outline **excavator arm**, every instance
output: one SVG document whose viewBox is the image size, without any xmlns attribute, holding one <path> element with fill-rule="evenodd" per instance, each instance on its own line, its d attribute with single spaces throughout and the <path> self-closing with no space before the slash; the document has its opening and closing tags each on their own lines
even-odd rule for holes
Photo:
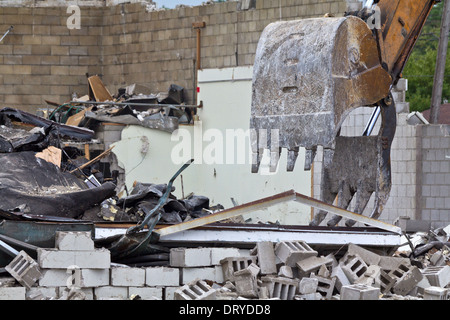
<svg viewBox="0 0 450 320">
<path fill-rule="evenodd" d="M 378 0 L 371 5 L 357 12 L 346 13 L 346 16 L 352 15 L 359 17 L 371 26 L 377 42 L 379 58 L 383 67 L 389 72 L 395 84 L 401 76 L 402 71 L 429 15 L 434 5 L 442 0 Z"/>
<path fill-rule="evenodd" d="M 264 150 L 270 149 L 270 169 L 275 172 L 282 148 L 288 149 L 287 171 L 293 171 L 300 146 L 306 149 L 304 169 L 309 170 L 314 160 L 318 146 L 323 146 L 322 175 L 320 200 L 330 204 L 338 200 L 338 206 L 347 209 L 352 199 L 356 197 L 354 211 L 359 214 L 363 213 L 371 196 L 375 193 L 375 202 L 370 217 L 378 218 L 388 200 L 391 186 L 390 147 L 395 134 L 396 124 L 395 106 L 390 91 L 400 78 L 402 71 L 432 8 L 439 0 L 380 0 L 371 2 L 360 11 L 347 13 L 344 17 L 325 17 L 272 23 L 265 28 L 258 43 L 253 71 L 251 116 L 250 125 L 252 136 L 251 142 L 253 157 L 252 172 L 258 172 Z M 363 136 L 351 137 L 339 136 L 342 124 L 350 111 L 362 106 L 374 107 L 377 115 L 381 115 L 381 125 L 377 136 L 366 132 Z M 318 226 L 328 213 L 320 210 L 309 224 Z M 333 226 L 339 223 L 340 217 L 335 215 L 327 224 Z M 351 227 L 356 221 L 347 220 L 346 225 Z"/>
</svg>

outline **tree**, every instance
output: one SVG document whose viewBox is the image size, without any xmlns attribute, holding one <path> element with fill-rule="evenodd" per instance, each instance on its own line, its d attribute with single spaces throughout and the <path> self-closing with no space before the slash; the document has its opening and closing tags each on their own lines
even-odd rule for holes
<svg viewBox="0 0 450 320">
<path fill-rule="evenodd" d="M 408 79 L 408 90 L 405 97 L 410 104 L 410 111 L 423 111 L 430 108 L 433 84 L 433 80 L 437 54 L 437 49 L 439 41 L 440 27 L 444 1 L 435 5 L 430 14 L 419 37 L 415 46 L 403 71 L 403 77 Z M 450 84 L 446 81 L 444 81 L 442 96 L 442 101 L 450 100 Z M 450 76 L 450 55 L 447 53 L 445 73 L 445 80 Z"/>
</svg>

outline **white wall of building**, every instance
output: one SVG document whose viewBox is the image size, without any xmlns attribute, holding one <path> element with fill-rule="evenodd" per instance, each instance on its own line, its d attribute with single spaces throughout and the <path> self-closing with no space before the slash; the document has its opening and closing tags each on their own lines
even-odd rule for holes
<svg viewBox="0 0 450 320">
<path fill-rule="evenodd" d="M 129 126 L 122 131 L 122 139 L 116 143 L 113 151 L 117 156 L 120 166 L 125 169 L 127 186 L 130 191 L 134 181 L 157 183 L 167 183 L 185 161 L 194 157 L 194 164 L 187 168 L 175 182 L 176 191 L 173 193 L 179 198 L 192 192 L 209 197 L 212 205 L 221 204 L 227 209 L 233 206 L 232 197 L 239 205 L 293 189 L 307 195 L 311 195 L 311 173 L 303 170 L 304 158 L 304 150 L 300 151 L 294 172 L 286 172 L 286 149 L 282 152 L 277 172 L 270 173 L 265 163 L 268 159 L 264 158 L 259 173 L 251 173 L 250 152 L 248 140 L 236 139 L 233 134 L 243 137 L 243 133 L 248 133 L 251 107 L 252 67 L 237 67 L 239 68 L 211 69 L 199 71 L 198 81 L 200 90 L 197 101 L 203 101 L 203 108 L 198 110 L 198 120 L 194 126 L 180 125 L 178 132 L 170 133 L 138 126 Z M 264 222 L 278 222 L 285 225 L 306 225 L 311 219 L 311 208 L 294 202 L 287 202 L 245 216 L 251 223 Z M 147 137 L 150 146 L 145 154 L 141 152 L 146 140 L 141 137 Z M 232 149 L 236 157 L 230 157 Z M 244 140 L 243 146 L 238 143 Z"/>
</svg>

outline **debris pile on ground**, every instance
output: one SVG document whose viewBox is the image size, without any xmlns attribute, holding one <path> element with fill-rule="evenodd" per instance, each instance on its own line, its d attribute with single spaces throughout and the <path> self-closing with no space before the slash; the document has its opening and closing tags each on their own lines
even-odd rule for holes
<svg viewBox="0 0 450 320">
<path fill-rule="evenodd" d="M 449 248 L 444 246 L 441 250 L 434 249 L 426 254 L 432 254 L 434 263 L 421 267 L 417 266 L 418 260 L 404 257 L 379 255 L 360 246 L 349 244 L 346 253 L 338 259 L 333 253 L 325 256 L 320 255 L 305 242 L 298 241 L 294 242 L 279 242 L 274 245 L 270 242 L 261 242 L 251 251 L 249 256 L 236 256 L 221 260 L 225 284 L 210 283 L 213 279 L 195 279 L 176 291 L 175 298 L 180 300 L 253 299 L 308 300 L 411 300 L 417 299 L 434 300 L 449 300 L 448 290 L 450 286 L 450 271 Z"/>
<path fill-rule="evenodd" d="M 59 299 L 63 300 L 88 299 L 121 299 L 208 300 L 395 300 L 449 300 L 450 276 L 450 262 L 449 247 L 445 245 L 438 249 L 434 246 L 422 252 L 420 257 L 407 256 L 398 251 L 393 255 L 378 254 L 373 250 L 350 243 L 336 252 L 323 255 L 304 241 L 258 242 L 253 249 L 230 247 L 180 247 L 166 248 L 166 254 L 153 265 L 137 266 L 130 258 L 128 263 L 112 262 L 109 250 L 95 245 L 90 232 L 56 231 L 55 248 L 37 248 L 37 263 L 22 255 L 20 259 L 27 258 L 33 276 L 23 280 L 18 273 L 10 273 L 15 278 L 3 277 L 0 286 L 0 299 Z"/>
</svg>

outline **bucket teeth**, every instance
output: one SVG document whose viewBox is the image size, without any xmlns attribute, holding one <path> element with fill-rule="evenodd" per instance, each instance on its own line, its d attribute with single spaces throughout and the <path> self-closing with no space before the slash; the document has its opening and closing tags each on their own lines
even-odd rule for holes
<svg viewBox="0 0 450 320">
<path fill-rule="evenodd" d="M 314 160 L 317 150 L 316 146 L 312 149 L 307 149 L 305 155 L 305 157 L 304 170 L 307 171 L 311 170 L 312 164 Z"/>
<path fill-rule="evenodd" d="M 297 160 L 299 149 L 299 147 L 295 147 L 297 148 L 290 149 L 288 150 L 287 157 L 287 170 L 288 172 L 292 172 L 294 169 L 296 160 Z"/>
</svg>

